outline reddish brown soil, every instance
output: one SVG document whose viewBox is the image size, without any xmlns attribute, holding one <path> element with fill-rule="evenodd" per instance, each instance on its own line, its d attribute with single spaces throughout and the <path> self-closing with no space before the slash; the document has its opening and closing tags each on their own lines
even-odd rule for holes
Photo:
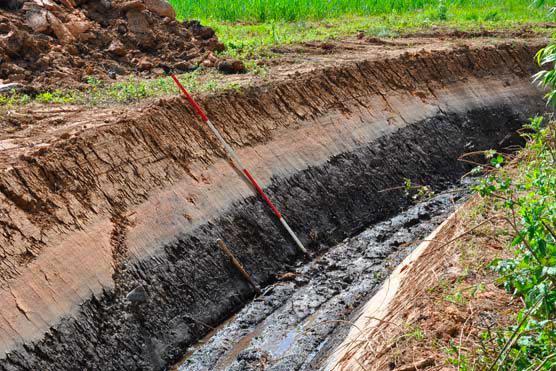
<svg viewBox="0 0 556 371">
<path fill-rule="evenodd" d="M 453 50 L 456 55 L 469 53 L 471 48 L 492 48 L 496 45 L 504 49 L 510 48 L 512 43 L 523 43 L 525 39 L 509 37 L 505 32 L 489 38 L 471 38 L 449 37 L 442 31 L 437 36 L 400 38 L 387 41 L 354 37 L 325 42 L 313 42 L 275 48 L 276 57 L 266 61 L 268 73 L 260 75 L 248 74 L 219 75 L 221 81 L 246 88 L 251 87 L 264 90 L 308 73 L 329 68 L 341 69 L 344 65 L 362 60 L 373 61 L 379 74 L 378 78 L 390 81 L 392 85 L 384 86 L 384 91 L 400 84 L 399 76 L 391 75 L 384 75 L 379 71 L 390 70 L 387 60 L 394 58 L 414 65 L 413 69 L 426 68 L 414 64 L 417 55 L 433 58 L 436 54 L 441 55 L 446 51 Z M 112 125 L 142 114 L 141 111 L 152 105 L 161 105 L 151 99 L 125 106 L 97 107 L 51 104 L 43 105 L 34 103 L 26 106 L 10 108 L 0 114 L 0 162 L 5 162 L 5 154 L 13 158 L 18 156 L 23 152 L 32 152 L 39 146 L 67 139 L 85 131 Z M 536 50 L 546 43 L 547 39 L 539 36 L 535 38 L 527 38 L 526 43 Z M 498 62 L 488 60 L 483 63 L 492 67 L 495 72 Z M 426 91 L 416 91 L 415 95 L 424 95 Z M 217 116 L 223 112 L 218 109 Z"/>
<path fill-rule="evenodd" d="M 204 258 L 216 235 L 230 236 L 237 231 L 237 241 L 252 241 L 245 245 L 277 257 L 260 259 L 271 264 L 284 258 L 281 250 L 268 247 L 267 240 L 255 235 L 246 240 L 244 232 L 261 219 L 271 222 L 248 210 L 222 224 L 235 227 L 218 231 L 210 221 L 245 200 L 245 185 L 222 158 L 222 151 L 188 106 L 178 96 L 137 103 L 129 107 L 95 107 L 34 104 L 0 115 L 0 280 L 3 324 L 0 350 L 12 351 L 20 343 L 40 338 L 61 318 L 80 308 L 89 297 L 121 286 L 131 290 L 136 278 L 116 279 L 113 274 L 125 262 L 157 254 L 177 235 L 206 224 L 206 236 L 187 249 L 175 248 L 184 258 L 174 272 L 159 281 L 161 301 L 153 302 L 149 314 L 153 319 L 148 339 L 157 337 L 174 312 L 168 309 L 168 298 L 184 298 L 183 305 L 176 299 L 174 308 L 191 310 L 191 318 L 199 318 L 196 306 L 212 318 L 204 322 L 212 324 L 235 304 L 222 297 L 241 297 L 227 284 L 234 284 L 211 259 Z M 546 40 L 476 39 L 400 39 L 385 44 L 355 38 L 323 44 L 285 48 L 282 62 L 269 67 L 268 76 L 226 77 L 250 87 L 198 97 L 218 128 L 249 166 L 268 179 L 262 183 L 267 187 L 272 176 L 308 166 L 364 144 L 376 137 L 438 114 L 438 110 L 447 107 L 458 115 L 469 101 L 497 106 L 510 95 L 513 107 L 536 107 L 537 93 L 528 83 L 534 70 L 532 55 Z M 120 318 L 121 309 L 107 309 L 106 315 L 95 309 L 76 329 L 87 345 L 83 349 L 101 349 L 98 362 L 117 360 L 119 369 L 137 369 L 139 363 L 124 368 L 134 357 L 121 352 L 132 339 L 139 348 L 144 327 Z M 334 186 L 313 182 L 312 174 L 299 183 L 286 184 L 293 194 L 303 188 L 305 203 L 282 201 L 299 211 L 299 225 L 313 223 L 324 230 L 335 230 L 336 223 L 326 224 L 310 204 L 317 205 L 330 220 L 341 220 L 330 212 L 345 203 L 344 180 L 353 173 L 346 173 L 346 178 L 329 177 Z M 419 169 L 400 169 L 402 161 L 394 159 L 390 166 L 395 178 L 385 177 L 377 190 L 402 183 L 401 176 Z M 63 351 L 36 350 L 37 354 L 58 357 L 53 368 L 70 358 L 88 358 L 73 347 Z M 160 263 L 174 263 L 160 255 L 144 275 L 158 278 L 155 268 L 170 273 Z M 361 185 L 376 174 L 371 169 L 379 160 L 352 162 L 367 165 Z M 206 292 L 219 298 L 217 311 L 207 312 Z M 280 232 L 268 223 L 270 240 L 281 246 Z M 93 323 L 92 318 L 107 318 L 89 332 L 84 332 L 82 323 Z M 20 352 L 22 364 L 39 364 L 40 360 Z M 375 196 L 361 196 L 361 188 L 352 186 L 356 198 L 377 202 Z M 181 295 L 181 290 L 195 282 L 195 296 Z M 199 277 L 217 278 L 221 281 L 198 285 Z M 123 343 L 114 341 L 112 325 L 117 326 Z M 200 329 L 178 340 L 202 336 Z M 336 195 L 333 205 L 321 195 Z M 206 273 L 197 274 L 199 263 L 207 267 Z M 79 347 L 77 341 L 65 340 L 64 345 Z M 168 331 L 172 344 L 177 342 L 175 333 Z M 101 346 L 96 334 L 107 334 Z M 415 164 L 428 155 L 420 151 Z M 265 264 L 259 272 L 266 275 L 270 271 Z M 270 172 L 261 174 L 263 161 Z M 367 207 L 352 207 L 357 213 Z M 347 161 L 345 169 L 356 169 Z M 36 366 L 21 369 L 49 369 Z M 115 308 L 107 298 L 107 308 Z"/>
<path fill-rule="evenodd" d="M 402 282 L 387 315 L 376 328 L 366 335 L 367 341 L 353 348 L 334 370 L 347 370 L 355 362 L 368 370 L 388 370 L 404 371 L 425 369 L 430 370 L 446 370 L 458 368 L 457 359 L 475 369 L 483 369 L 496 354 L 497 345 L 496 338 L 498 329 L 509 327 L 522 304 L 496 284 L 496 274 L 488 268 L 493 259 L 510 257 L 511 252 L 506 249 L 509 237 L 502 232 L 510 227 L 492 217 L 494 212 L 484 207 L 482 201 L 476 199 L 464 206 L 449 223 L 445 225 Z"/>
<path fill-rule="evenodd" d="M 176 20 L 174 11 L 165 0 L 104 1 L 82 0 L 33 0 L 20 2 L 20 9 L 12 9 L 4 3 L 0 3 L 0 84 L 16 82 L 24 84 L 19 90 L 28 91 L 66 87 L 80 87 L 91 77 L 106 80 L 133 73 L 145 76 L 158 75 L 164 73 L 158 66 L 162 62 L 180 71 L 188 71 L 199 66 L 216 67 L 220 60 L 213 54 L 226 48 L 218 40 L 213 30 L 194 21 L 180 22 Z"/>
<path fill-rule="evenodd" d="M 18 262 L 0 270 L 0 277 L 17 277 L 20 267 L 26 267 L 27 250 L 33 255 L 39 253 L 44 244 L 41 240 L 46 233 L 57 233 L 55 226 L 67 217 L 67 229 L 78 228 L 79 220 L 86 220 L 90 213 L 97 214 L 113 208 L 113 197 L 128 197 L 131 204 L 166 182 L 170 183 L 190 172 L 189 164 L 196 161 L 211 163 L 222 154 L 213 145 L 189 107 L 175 97 L 146 102 L 129 107 L 102 108 L 81 106 L 35 105 L 7 112 L 0 117 L 0 167 L 5 169 L 0 184 L 7 204 L 14 205 L 14 215 L 0 215 L 0 221 L 10 232 L 0 236 L 1 248 L 17 250 L 13 255 Z M 359 103 L 365 96 L 382 97 L 402 93 L 426 103 L 435 99 L 433 89 L 442 89 L 458 79 L 483 78 L 505 76 L 509 79 L 531 76 L 532 55 L 545 41 L 541 39 L 528 40 L 524 43 L 518 39 L 455 39 L 446 40 L 410 38 L 397 40 L 384 45 L 353 38 L 335 42 L 322 54 L 322 43 L 284 48 L 284 62 L 270 67 L 269 78 L 258 76 L 228 76 L 251 86 L 240 92 L 229 91 L 198 98 L 217 126 L 223 128 L 229 141 L 236 148 L 248 147 L 267 141 L 273 131 L 295 125 L 298 120 L 317 117 L 334 108 L 348 115 L 351 109 L 344 102 L 349 99 Z M 121 158 L 123 163 L 141 162 L 150 157 L 153 165 L 158 169 L 151 182 L 132 172 L 117 179 L 111 177 L 115 172 L 102 170 L 107 159 Z M 115 183 L 130 184 L 133 177 L 139 179 L 125 196 L 117 194 Z M 173 178 L 169 163 L 163 166 L 158 156 L 177 162 Z M 90 165 L 90 178 L 66 174 L 81 173 Z M 110 174 L 106 184 L 98 185 L 98 178 Z M 89 165 L 89 151 L 100 158 Z M 367 106 L 377 109 L 383 104 L 375 102 Z M 92 201 L 97 195 L 108 203 Z M 70 158 L 83 156 L 76 165 Z M 68 215 L 53 216 L 62 210 Z M 278 120 L 283 114 L 288 118 Z M 115 195 L 107 196 L 114 189 Z M 145 140 L 145 148 L 139 146 Z"/>
</svg>

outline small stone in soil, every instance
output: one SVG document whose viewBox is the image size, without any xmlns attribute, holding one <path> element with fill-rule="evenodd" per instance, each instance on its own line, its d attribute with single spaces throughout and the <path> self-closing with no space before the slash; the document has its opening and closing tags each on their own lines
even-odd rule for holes
<svg viewBox="0 0 556 371">
<path fill-rule="evenodd" d="M 242 61 L 236 60 L 223 60 L 225 61 L 221 61 L 218 65 L 218 70 L 222 72 L 227 74 L 244 73 L 246 72 L 246 68 Z"/>
</svg>

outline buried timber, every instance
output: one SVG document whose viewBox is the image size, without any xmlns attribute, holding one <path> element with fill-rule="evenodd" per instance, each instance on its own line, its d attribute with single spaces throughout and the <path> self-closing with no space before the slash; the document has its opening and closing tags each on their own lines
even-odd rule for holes
<svg viewBox="0 0 556 371">
<path fill-rule="evenodd" d="M 293 243 L 223 156 L 222 150 L 178 98 L 165 99 L 139 107 L 80 114 L 64 123 L 61 128 L 42 133 L 35 146 L 23 145 L 18 137 L 3 137 L 0 185 L 1 226 L 0 302 L 0 370 L 44 369 L 161 369 L 183 357 L 188 348 L 251 301 L 255 291 L 218 248 L 215 241 L 223 239 L 265 293 L 213 337 L 242 344 L 200 348 L 189 359 L 193 368 L 204 369 L 266 365 L 282 369 L 313 368 L 325 341 L 389 272 L 383 261 L 399 259 L 415 239 L 422 238 L 451 206 L 450 197 L 442 196 L 416 207 L 400 187 L 406 179 L 439 191 L 449 188 L 471 167 L 457 160 L 463 153 L 516 145 L 514 133 L 530 115 L 543 111 L 542 94 L 529 83 L 535 40 L 506 42 L 478 40 L 464 47 L 423 44 L 392 47 L 385 56 L 373 57 L 373 46 L 360 46 L 360 58 L 353 52 L 341 64 L 324 63 L 297 74 L 236 91 L 202 97 L 201 104 L 280 208 L 315 260 L 303 266 Z M 271 343 L 264 322 L 273 316 L 284 319 Z M 349 243 L 330 248 L 374 224 L 382 222 Z M 312 338 L 296 336 L 311 329 L 320 333 Z M 286 276 L 293 280 L 278 285 Z"/>
</svg>

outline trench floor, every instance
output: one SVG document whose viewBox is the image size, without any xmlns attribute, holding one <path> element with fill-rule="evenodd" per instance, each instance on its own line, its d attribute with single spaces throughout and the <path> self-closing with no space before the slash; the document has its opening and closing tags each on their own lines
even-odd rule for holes
<svg viewBox="0 0 556 371">
<path fill-rule="evenodd" d="M 390 219 L 370 227 L 358 235 L 341 242 L 308 263 L 300 263 L 290 271 L 279 276 L 276 283 L 263 289 L 263 293 L 226 322 L 211 331 L 205 338 L 189 349 L 181 363 L 175 366 L 174 370 L 184 371 L 219 370 L 318 370 L 326 356 L 344 339 L 351 325 L 350 319 L 356 314 L 358 309 L 388 278 L 390 272 L 466 198 L 464 191 L 455 188 L 419 203 Z"/>
</svg>

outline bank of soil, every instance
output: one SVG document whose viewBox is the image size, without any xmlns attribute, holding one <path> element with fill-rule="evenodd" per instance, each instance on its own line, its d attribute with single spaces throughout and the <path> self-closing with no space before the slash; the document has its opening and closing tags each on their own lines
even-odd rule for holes
<svg viewBox="0 0 556 371">
<path fill-rule="evenodd" d="M 438 232 L 414 263 L 408 268 L 392 300 L 384 305 L 385 316 L 379 315 L 376 307 L 364 310 L 355 324 L 360 326 L 360 334 L 352 333 L 343 344 L 347 346 L 338 350 L 326 368 L 332 370 L 352 370 L 356 369 L 377 370 L 409 370 L 420 369 L 439 370 L 457 368 L 458 363 L 481 368 L 486 367 L 485 360 L 494 359 L 499 348 L 497 341 L 497 331 L 507 328 L 515 322 L 515 315 L 522 307 L 522 303 L 497 284 L 497 275 L 488 267 L 495 258 L 509 258 L 513 254 L 507 247 L 512 240 L 507 232 L 510 227 L 482 200 L 475 197 L 456 212 Z"/>
<path fill-rule="evenodd" d="M 368 74 L 372 80 L 388 81 L 365 91 L 356 90 L 360 94 L 387 93 L 392 89 L 396 90 L 407 88 L 414 97 L 422 96 L 425 104 L 427 95 L 432 93 L 427 85 L 421 90 L 411 81 L 421 68 L 429 68 L 415 59 L 416 55 L 427 55 L 431 58 L 433 54 L 452 51 L 456 54 L 465 55 L 470 47 L 489 49 L 495 45 L 508 48 L 513 43 L 526 44 L 531 52 L 545 44 L 547 39 L 527 30 L 523 32 L 485 32 L 487 37 L 472 37 L 478 35 L 462 32 L 440 31 L 428 33 L 421 36 L 383 40 L 375 38 L 347 38 L 334 41 L 306 43 L 275 48 L 274 52 L 277 56 L 265 62 L 267 70 L 264 74 L 238 74 L 201 77 L 200 83 L 207 83 L 216 78 L 225 85 L 234 87 L 223 92 L 207 95 L 233 96 L 239 89 L 255 98 L 259 90 L 274 90 L 278 87 L 287 87 L 290 82 L 300 82 L 312 72 L 326 69 L 338 71 L 338 77 L 344 65 L 355 65 L 370 61 L 377 70 Z M 83 132 L 117 124 L 129 118 L 133 121 L 149 107 L 173 102 L 166 97 L 161 100 L 153 98 L 127 105 L 116 104 L 109 107 L 89 107 L 80 105 L 35 103 L 19 107 L 0 108 L 0 148 L 14 158 L 34 152 L 37 147 L 50 146 L 59 141 L 64 142 L 70 137 L 79 135 Z M 481 72 L 486 76 L 492 75 L 502 67 L 486 57 L 481 68 L 488 72 Z M 408 59 L 398 67 L 403 70 L 411 66 L 411 71 L 400 74 L 391 66 L 385 66 L 387 60 Z M 445 67 L 436 72 L 437 77 L 429 74 L 432 88 L 440 75 L 448 76 L 450 70 Z M 521 71 L 534 67 L 524 54 L 517 58 L 524 58 L 518 64 Z M 216 104 L 212 110 L 213 119 L 220 120 L 217 116 L 222 112 Z M 510 58 L 509 62 L 513 64 L 513 57 L 502 54 L 500 58 Z M 344 97 L 351 99 L 348 92 L 352 89 L 348 86 Z M 301 97 L 292 104 L 301 105 Z M 204 104 L 203 94 L 197 98 Z M 302 116 L 307 108 L 300 110 Z M 257 118 L 255 113 L 250 119 Z M 309 106 L 308 112 L 314 112 Z M 61 86 L 56 82 L 55 87 Z"/>
<path fill-rule="evenodd" d="M 32 106 L 6 115 L 0 131 L 0 303 L 0 370 L 119 369 L 159 369 L 180 359 L 186 349 L 251 301 L 255 293 L 214 244 L 223 238 L 262 288 L 275 283 L 277 273 L 288 271 L 300 258 L 294 245 L 226 159 L 219 146 L 180 97 L 168 97 L 129 107 L 104 108 Z M 252 81 L 242 89 L 199 96 L 199 100 L 228 141 L 274 199 L 313 256 L 318 256 L 339 242 L 410 207 L 412 203 L 400 187 L 408 177 L 415 184 L 427 184 L 437 191 L 445 189 L 470 169 L 457 159 L 462 153 L 517 144 L 514 132 L 526 118 L 545 109 L 541 94 L 529 81 L 535 69 L 532 57 L 544 39 L 453 39 L 407 39 L 386 46 L 352 38 L 340 48 L 297 55 L 290 66 L 272 66 L 273 78 Z M 133 291 L 144 300 L 130 302 L 127 295 Z"/>
</svg>

